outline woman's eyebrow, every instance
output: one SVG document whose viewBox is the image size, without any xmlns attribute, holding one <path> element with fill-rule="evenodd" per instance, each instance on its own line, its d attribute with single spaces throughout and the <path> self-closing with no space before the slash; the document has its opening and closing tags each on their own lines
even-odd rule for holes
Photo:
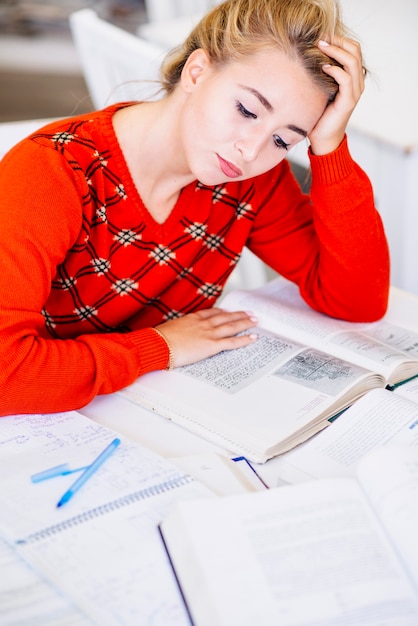
<svg viewBox="0 0 418 626">
<path fill-rule="evenodd" d="M 270 102 L 257 90 L 249 86 L 239 84 L 239 87 L 249 92 L 256 97 L 265 108 L 269 112 L 273 112 L 274 109 Z M 307 137 L 308 134 L 306 130 L 302 129 L 297 126 L 291 124 L 287 126 L 288 129 L 302 136 L 303 137 Z"/>
<path fill-rule="evenodd" d="M 294 125 L 288 125 L 287 127 L 288 129 L 297 133 L 303 136 L 303 137 L 307 137 L 308 133 L 304 130 Z"/>
<path fill-rule="evenodd" d="M 255 96 L 268 111 L 271 112 L 274 110 L 273 107 L 269 101 L 257 90 L 251 87 L 243 85 L 239 85 L 239 87 L 250 92 L 251 94 Z"/>
</svg>

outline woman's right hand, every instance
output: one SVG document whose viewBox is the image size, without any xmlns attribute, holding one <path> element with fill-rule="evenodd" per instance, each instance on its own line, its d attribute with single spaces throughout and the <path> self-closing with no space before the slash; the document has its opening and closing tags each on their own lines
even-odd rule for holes
<svg viewBox="0 0 418 626">
<path fill-rule="evenodd" d="M 230 312 L 217 308 L 211 308 L 188 314 L 184 316 L 164 323 L 156 327 L 168 341 L 172 351 L 172 361 L 174 367 L 190 364 L 214 355 L 224 350 L 230 350 L 248 345 L 257 339 L 257 335 L 253 333 L 236 336 L 239 334 L 257 325 L 257 320 L 251 313 L 240 311 Z"/>
<path fill-rule="evenodd" d="M 323 114 L 309 135 L 312 152 L 316 155 L 323 155 L 332 152 L 337 149 L 344 137 L 350 117 L 364 90 L 365 82 L 365 73 L 363 69 L 362 52 L 358 42 L 348 39 L 339 37 L 331 44 L 321 40 L 318 45 L 322 52 L 334 59 L 340 64 L 327 64 L 323 65 L 323 71 L 334 79 L 338 83 L 339 87 L 335 100 L 327 106 Z"/>
</svg>

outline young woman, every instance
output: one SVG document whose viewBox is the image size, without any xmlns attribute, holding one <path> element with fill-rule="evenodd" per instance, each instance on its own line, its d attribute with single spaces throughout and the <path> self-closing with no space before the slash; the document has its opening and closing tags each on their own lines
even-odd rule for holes
<svg viewBox="0 0 418 626">
<path fill-rule="evenodd" d="M 163 98 L 154 102 L 116 104 L 102 111 L 54 123 L 40 130 L 12 149 L 0 163 L 0 413 L 51 412 L 82 407 L 98 394 L 115 392 L 148 371 L 186 364 L 257 340 L 251 329 L 256 322 L 249 311 L 225 312 L 214 305 L 245 244 L 278 273 L 297 283 L 308 305 L 329 315 L 355 321 L 374 320 L 385 314 L 390 274 L 387 245 L 369 180 L 348 154 L 346 125 L 365 85 L 360 46 L 346 35 L 333 0 L 231 0 L 217 6 L 197 26 L 182 46 L 169 56 L 162 67 Z M 285 159 L 293 145 L 308 139 L 312 181 L 310 197 L 302 195 Z"/>
</svg>

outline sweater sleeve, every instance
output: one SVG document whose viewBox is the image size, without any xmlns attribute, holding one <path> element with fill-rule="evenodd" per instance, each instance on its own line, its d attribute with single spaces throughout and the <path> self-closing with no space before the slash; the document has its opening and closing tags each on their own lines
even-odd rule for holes
<svg viewBox="0 0 418 626">
<path fill-rule="evenodd" d="M 368 177 L 351 158 L 345 138 L 337 150 L 331 154 L 318 157 L 310 154 L 312 180 L 310 196 L 303 195 L 287 163 L 283 162 L 276 174 L 276 180 L 269 180 L 266 187 L 274 190 L 262 200 L 248 246 L 273 269 L 298 285 L 303 298 L 313 308 L 334 317 L 356 322 L 376 320 L 383 316 L 387 308 L 389 289 L 389 252 L 381 218 L 374 205 L 373 191 Z"/>
<path fill-rule="evenodd" d="M 58 265 L 74 242 L 80 229 L 82 220 L 82 207 L 77 182 L 70 167 L 54 151 L 25 140 L 3 159 L 0 166 L 0 319 L 0 415 L 20 413 L 54 412 L 80 408 L 98 394 L 111 393 L 131 383 L 137 376 L 152 370 L 166 368 L 168 360 L 168 348 L 163 339 L 151 328 L 124 333 L 92 334 L 63 340 L 49 338 L 46 332 L 42 310 Z"/>
</svg>

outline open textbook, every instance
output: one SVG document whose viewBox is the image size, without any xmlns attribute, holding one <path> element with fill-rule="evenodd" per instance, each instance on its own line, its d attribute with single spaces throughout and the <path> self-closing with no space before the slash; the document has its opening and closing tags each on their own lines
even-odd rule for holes
<svg viewBox="0 0 418 626">
<path fill-rule="evenodd" d="M 168 418 L 234 453 L 243 454 L 253 461 L 263 462 L 298 445 L 328 425 L 328 420 L 371 389 L 395 385 L 418 374 L 418 300 L 399 290 L 392 290 L 392 306 L 384 320 L 370 324 L 355 324 L 330 318 L 314 311 L 304 303 L 295 285 L 280 277 L 262 288 L 251 291 L 232 291 L 221 303 L 228 310 L 250 310 L 259 318 L 258 340 L 247 347 L 232 351 L 226 351 L 197 363 L 170 371 L 154 372 L 141 377 L 120 392 L 123 396 Z M 416 315 L 411 317 L 411 305 Z"/>
<path fill-rule="evenodd" d="M 71 468 L 89 465 L 114 437 L 115 433 L 74 411 L 50 415 L 25 415 L 4 417 L 0 421 L 0 562 L 6 563 L 8 576 L 0 576 L 0 624 L 50 624 L 56 626 L 78 626 L 92 624 L 103 626 L 131 626 L 135 624 L 188 626 L 188 619 L 156 526 L 177 499 L 213 495 L 210 491 L 172 463 L 138 444 L 125 440 L 100 468 L 64 506 L 57 508 L 57 503 L 78 474 L 62 475 L 36 483 L 31 482 L 31 476 L 67 462 Z"/>
<path fill-rule="evenodd" d="M 302 482 L 315 478 L 348 477 L 354 476 L 357 465 L 363 457 L 375 448 L 386 446 L 404 446 L 418 449 L 418 378 L 391 391 L 386 389 L 376 389 L 367 393 L 344 412 L 328 427 L 307 441 L 288 452 L 272 460 L 261 468 L 264 481 L 272 488 L 281 484 Z"/>
<path fill-rule="evenodd" d="M 193 624 L 197 626 L 253 626 L 257 624 L 277 624 L 291 626 L 411 626 L 418 624 L 418 542 L 416 538 L 418 523 L 418 449 L 377 448 L 363 459 L 357 468 L 357 478 L 322 479 L 251 494 L 181 502 L 161 524 L 161 533 Z"/>
</svg>

